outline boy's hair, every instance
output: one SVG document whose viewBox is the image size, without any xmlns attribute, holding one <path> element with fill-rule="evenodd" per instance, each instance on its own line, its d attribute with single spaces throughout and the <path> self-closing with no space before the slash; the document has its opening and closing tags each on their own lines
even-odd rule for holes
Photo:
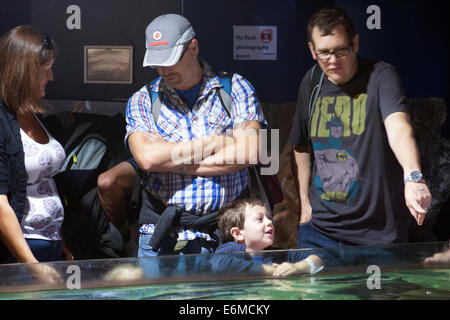
<svg viewBox="0 0 450 320">
<path fill-rule="evenodd" d="M 265 203 L 261 200 L 257 198 L 246 198 L 240 200 L 234 201 L 226 205 L 220 209 L 219 214 L 219 219 L 218 226 L 222 236 L 224 242 L 234 241 L 234 239 L 230 232 L 231 228 L 236 227 L 243 230 L 245 219 L 245 213 L 249 207 L 258 206 L 265 206 Z"/>
<path fill-rule="evenodd" d="M 350 45 L 353 46 L 353 39 L 356 34 L 354 24 L 351 18 L 346 11 L 340 8 L 336 7 L 327 7 L 320 10 L 314 14 L 311 18 L 308 23 L 307 30 L 308 41 L 314 44 L 312 37 L 312 34 L 314 27 L 318 27 L 321 32 L 323 36 L 329 35 L 334 27 L 338 25 L 342 25 L 345 29 L 350 41 Z"/>
</svg>

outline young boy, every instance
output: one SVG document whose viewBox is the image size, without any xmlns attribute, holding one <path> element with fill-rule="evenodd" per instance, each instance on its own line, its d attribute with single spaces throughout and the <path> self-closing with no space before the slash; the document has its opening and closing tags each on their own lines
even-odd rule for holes
<svg viewBox="0 0 450 320">
<path fill-rule="evenodd" d="M 268 211 L 264 203 L 258 199 L 251 198 L 236 201 L 224 206 L 219 213 L 219 229 L 225 243 L 218 247 L 211 263 L 213 271 L 217 272 L 238 273 L 242 272 L 270 274 L 279 277 L 296 274 L 311 273 L 315 273 L 323 269 L 323 265 L 322 261 L 317 255 L 311 255 L 305 259 L 300 261 L 300 256 L 303 252 L 296 251 L 270 252 L 270 254 L 261 251 L 271 248 L 274 238 L 274 228 Z M 246 252 L 240 255 L 232 254 L 236 252 Z"/>
</svg>

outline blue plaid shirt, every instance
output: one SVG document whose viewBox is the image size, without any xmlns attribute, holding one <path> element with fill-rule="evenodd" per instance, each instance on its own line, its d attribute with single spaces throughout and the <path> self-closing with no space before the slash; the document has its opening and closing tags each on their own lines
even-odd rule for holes
<svg viewBox="0 0 450 320">
<path fill-rule="evenodd" d="M 221 103 L 216 89 L 221 86 L 217 77 L 206 62 L 200 60 L 203 70 L 203 83 L 197 101 L 192 110 L 181 100 L 173 88 L 167 86 L 161 78 L 150 89 L 163 95 L 163 101 L 158 121 L 156 125 L 151 112 L 151 98 L 145 86 L 138 91 L 129 99 L 126 112 L 127 130 L 125 141 L 133 132 L 152 132 L 157 133 L 169 142 L 175 142 L 188 141 L 214 135 L 225 135 L 227 130 L 241 123 L 255 120 L 261 123 L 262 127 L 267 126 L 262 109 L 252 85 L 240 75 L 234 73 L 231 85 L 232 112 L 230 118 Z M 142 182 L 145 188 L 167 205 L 182 207 L 187 211 L 205 214 L 217 210 L 225 204 L 232 201 L 240 195 L 247 185 L 248 177 L 247 170 L 242 170 L 228 174 L 204 177 L 171 173 L 143 172 Z"/>
</svg>

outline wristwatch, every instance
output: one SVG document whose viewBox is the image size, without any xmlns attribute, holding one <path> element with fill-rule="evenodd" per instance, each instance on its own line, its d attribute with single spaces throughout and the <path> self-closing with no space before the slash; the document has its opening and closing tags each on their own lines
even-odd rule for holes
<svg viewBox="0 0 450 320">
<path fill-rule="evenodd" d="M 423 174 L 419 171 L 412 171 L 409 175 L 404 178 L 404 183 L 406 184 L 408 182 L 414 182 L 416 183 L 421 181 L 423 177 Z"/>
</svg>

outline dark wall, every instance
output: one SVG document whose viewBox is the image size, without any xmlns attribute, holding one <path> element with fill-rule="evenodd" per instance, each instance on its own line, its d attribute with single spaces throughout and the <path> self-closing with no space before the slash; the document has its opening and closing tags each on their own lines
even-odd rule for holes
<svg viewBox="0 0 450 320">
<path fill-rule="evenodd" d="M 354 19 L 356 28 L 360 35 L 360 55 L 367 57 L 386 61 L 394 65 L 401 74 L 407 94 L 409 98 L 444 97 L 446 89 L 447 62 L 448 22 L 445 16 L 446 12 L 444 5 L 447 1 L 433 0 L 352 0 L 337 0 L 336 4 L 346 9 Z M 379 5 L 381 12 L 381 30 L 369 30 L 366 26 L 366 21 L 369 16 L 366 12 L 367 7 L 373 4 Z"/>
<path fill-rule="evenodd" d="M 151 1 L 147 0 L 131 0 L 127 1 L 119 0 L 44 0 L 31 0 L 31 23 L 49 34 L 53 37 L 61 50 L 54 66 L 55 81 L 48 88 L 47 98 L 56 99 L 107 100 L 120 100 L 127 99 L 135 91 L 156 76 L 156 72 L 149 68 L 143 68 L 142 63 L 145 52 L 145 29 L 152 19 L 162 14 L 172 12 L 181 14 L 181 9 L 178 0 Z M 122 45 L 133 46 L 133 84 L 84 84 L 84 45 Z M 66 26 L 66 20 L 71 15 L 66 13 L 67 7 L 74 4 L 78 5 L 81 10 L 81 30 L 69 30 Z M 51 11 L 51 18 L 48 17 Z"/>
<path fill-rule="evenodd" d="M 396 66 L 401 74 L 408 98 L 433 97 L 446 97 L 449 91 L 447 78 L 449 74 L 447 59 L 449 46 L 448 35 L 448 22 L 445 16 L 445 1 L 433 0 L 378 0 L 374 1 L 362 0 L 311 1 L 307 0 L 207 0 L 94 0 L 0 0 L 0 29 L 2 33 L 17 24 L 32 23 L 52 36 L 60 47 L 60 54 L 54 67 L 55 81 L 48 88 L 48 99 L 118 100 L 127 98 L 156 75 L 154 70 L 141 67 L 145 49 L 145 27 L 154 17 L 167 12 L 183 13 L 194 25 L 200 44 L 200 53 L 215 69 L 239 72 L 251 81 L 263 101 L 276 102 L 295 101 L 301 77 L 313 63 L 306 42 L 306 24 L 312 13 L 325 5 L 336 4 L 347 10 L 353 18 L 360 37 L 360 55 L 371 58 L 382 59 Z M 134 49 L 133 84 L 83 84 L 83 45 L 131 45 Z M 232 56 L 233 48 L 233 25 L 277 25 L 278 61 L 234 61 Z M 81 30 L 68 30 L 66 26 L 67 7 L 73 3 L 81 7 Z M 381 30 L 369 30 L 365 25 L 370 14 L 366 13 L 367 6 L 377 4 L 381 10 Z"/>
<path fill-rule="evenodd" d="M 1 35 L 15 26 L 30 23 L 31 19 L 31 0 L 17 0 L 13 1 L 7 0 L 0 0 L 0 33 Z"/>
<path fill-rule="evenodd" d="M 237 0 L 215 1 L 190 0 L 185 2 L 184 14 L 189 19 L 195 22 L 194 26 L 197 31 L 200 44 L 200 54 L 216 69 L 238 72 L 247 78 L 255 87 L 261 99 L 272 102 L 280 102 L 295 101 L 300 81 L 305 71 L 311 67 L 312 60 L 307 47 L 306 28 L 308 19 L 317 8 L 331 4 L 332 1 L 319 0 L 315 1 L 297 1 L 289 0 L 277 1 L 267 0 L 243 1 Z M 277 26 L 277 61 L 233 61 L 233 25 L 260 25 Z M 201 13 L 210 12 L 208 16 Z M 203 10 L 197 10 L 201 6 Z"/>
<path fill-rule="evenodd" d="M 185 6 L 185 15 L 195 23 L 201 42 L 214 45 L 201 47 L 202 54 L 216 66 L 241 72 L 257 87 L 259 95 L 270 101 L 294 101 L 300 79 L 311 66 L 313 62 L 306 43 L 306 25 L 313 12 L 324 6 L 335 4 L 347 10 L 354 20 L 357 31 L 360 35 L 360 55 L 365 57 L 384 60 L 396 66 L 402 76 L 407 94 L 409 98 L 432 97 L 444 97 L 446 89 L 446 77 L 448 24 L 445 18 L 444 1 L 423 1 L 419 0 L 401 1 L 384 0 L 380 1 L 366 0 L 312 1 L 291 0 L 277 1 L 266 0 L 252 1 L 215 1 L 189 0 L 189 6 Z M 232 25 L 278 25 L 278 61 L 232 61 Z M 370 15 L 366 13 L 367 7 L 374 4 L 381 8 L 381 29 L 368 30 L 366 22 Z M 216 15 L 212 14 L 205 17 L 197 8 L 203 7 L 206 12 L 216 12 L 221 14 Z"/>
</svg>

